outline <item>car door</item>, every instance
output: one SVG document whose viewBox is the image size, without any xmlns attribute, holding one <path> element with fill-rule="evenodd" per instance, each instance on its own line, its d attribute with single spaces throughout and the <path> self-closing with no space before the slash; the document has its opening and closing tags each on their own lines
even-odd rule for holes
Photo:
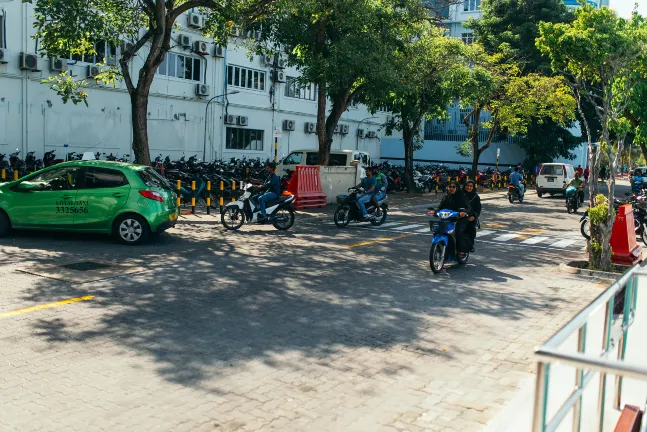
<svg viewBox="0 0 647 432">
<path fill-rule="evenodd" d="M 128 179 L 122 171 L 116 169 L 97 167 L 88 167 L 84 172 L 82 181 L 76 199 L 80 203 L 84 205 L 87 210 L 75 214 L 74 225 L 75 229 L 88 230 L 103 230 L 110 229 L 111 222 L 115 214 L 127 203 L 131 188 Z"/>
<path fill-rule="evenodd" d="M 74 213 L 79 207 L 76 202 L 77 186 L 81 170 L 79 166 L 54 168 L 25 179 L 36 186 L 33 190 L 21 190 L 17 185 L 13 188 L 12 204 L 8 210 L 13 226 L 17 228 L 35 228 L 58 229 L 73 228 Z"/>
</svg>

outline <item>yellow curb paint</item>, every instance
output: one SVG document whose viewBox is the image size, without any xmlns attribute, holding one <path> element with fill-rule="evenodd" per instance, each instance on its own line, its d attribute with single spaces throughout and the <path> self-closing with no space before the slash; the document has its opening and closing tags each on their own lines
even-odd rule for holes
<svg viewBox="0 0 647 432">
<path fill-rule="evenodd" d="M 28 308 L 11 311 L 10 312 L 0 313 L 0 319 L 3 318 L 19 315 L 27 313 L 56 307 L 78 302 L 90 300 L 96 298 L 93 296 L 84 296 L 82 297 L 74 298 L 52 303 L 46 304 L 41 305 Z"/>
<path fill-rule="evenodd" d="M 357 243 L 345 247 L 349 249 L 357 247 L 365 246 L 377 243 L 395 240 L 407 237 L 413 235 L 411 232 L 410 234 L 406 234 L 389 238 L 381 238 L 369 241 Z"/>
</svg>

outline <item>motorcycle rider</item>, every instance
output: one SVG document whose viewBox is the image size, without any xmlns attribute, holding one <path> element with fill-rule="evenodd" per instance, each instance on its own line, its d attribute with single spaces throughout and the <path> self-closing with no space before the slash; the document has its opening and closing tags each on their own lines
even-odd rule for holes
<svg viewBox="0 0 647 432">
<path fill-rule="evenodd" d="M 468 224 L 466 230 L 466 234 L 470 237 L 472 245 L 470 252 L 475 252 L 474 246 L 478 221 L 482 208 L 480 197 L 476 191 L 476 186 L 474 181 L 468 180 L 464 186 L 463 190 L 465 197 L 467 200 L 471 211 L 467 219 Z"/>
<path fill-rule="evenodd" d="M 458 253 L 461 257 L 471 250 L 471 240 L 466 233 L 467 219 L 468 214 L 470 211 L 468 201 L 459 188 L 456 181 L 450 181 L 447 187 L 447 195 L 442 199 L 440 204 L 437 209 L 429 211 L 428 214 L 433 216 L 437 211 L 445 209 L 459 212 L 459 218 L 455 229 Z"/>
<path fill-rule="evenodd" d="M 520 171 L 520 167 L 518 166 L 514 168 L 514 172 L 510 175 L 509 179 L 509 183 L 515 186 L 519 189 L 522 198 L 525 194 L 525 187 L 523 183 L 524 178 Z"/>
<path fill-rule="evenodd" d="M 373 176 L 376 180 L 376 194 L 373 196 L 371 201 L 375 207 L 376 211 L 376 214 L 380 214 L 379 201 L 384 199 L 386 197 L 386 193 L 388 186 L 388 180 L 385 174 L 379 172 L 378 167 L 373 167 Z"/>
<path fill-rule="evenodd" d="M 364 194 L 360 195 L 357 199 L 357 203 L 361 211 L 363 220 L 367 220 L 368 216 L 365 204 L 371 200 L 376 190 L 377 182 L 373 175 L 371 168 L 366 169 L 366 177 L 363 178 L 359 184 L 355 186 L 357 188 L 362 187 L 364 190 Z"/>
<path fill-rule="evenodd" d="M 584 201 L 584 192 L 583 188 L 585 183 L 584 182 L 581 178 L 581 174 L 577 171 L 576 170 L 574 178 L 570 180 L 568 184 L 567 183 L 566 188 L 571 187 L 571 186 L 577 188 L 578 198 L 581 205 Z M 566 201 L 568 204 L 568 198 L 567 196 Z"/>
<path fill-rule="evenodd" d="M 265 193 L 257 198 L 259 203 L 261 215 L 258 220 L 261 222 L 267 220 L 266 206 L 266 202 L 277 199 L 280 195 L 280 179 L 275 172 L 276 168 L 276 164 L 272 162 L 268 162 L 265 167 L 266 172 L 270 175 L 268 179 L 263 186 Z"/>
</svg>

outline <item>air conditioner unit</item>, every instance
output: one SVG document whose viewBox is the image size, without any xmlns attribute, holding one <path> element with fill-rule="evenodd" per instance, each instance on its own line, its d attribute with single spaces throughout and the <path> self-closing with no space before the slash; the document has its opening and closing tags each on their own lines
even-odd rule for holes
<svg viewBox="0 0 647 432">
<path fill-rule="evenodd" d="M 9 54 L 8 50 L 1 48 L 0 49 L 0 63 L 1 63 L 5 64 L 9 62 Z"/>
<path fill-rule="evenodd" d="M 340 133 L 343 135 L 345 135 L 349 133 L 349 130 L 350 128 L 348 124 L 343 124 L 342 126 L 341 124 Z"/>
<path fill-rule="evenodd" d="M 340 126 L 341 125 L 337 124 L 334 129 L 333 133 L 337 134 L 340 133 Z"/>
<path fill-rule="evenodd" d="M 87 74 L 88 78 L 93 78 L 100 74 L 101 72 L 101 68 L 97 66 L 93 65 L 88 65 L 88 67 Z"/>
<path fill-rule="evenodd" d="M 214 48 L 214 52 L 213 56 L 216 57 L 224 57 L 224 47 L 220 46 L 215 46 Z"/>
<path fill-rule="evenodd" d="M 306 122 L 305 124 L 305 128 L 304 128 L 306 133 L 315 133 L 316 131 L 316 124 L 311 122 Z"/>
<path fill-rule="evenodd" d="M 279 58 L 277 64 L 278 68 L 283 69 L 287 66 L 287 61 L 285 59 Z"/>
<path fill-rule="evenodd" d="M 50 71 L 53 72 L 63 72 L 68 70 L 68 66 L 67 61 L 68 60 L 60 58 L 56 57 L 57 58 L 50 58 Z"/>
<path fill-rule="evenodd" d="M 189 36 L 185 35 L 179 35 L 178 40 L 179 45 L 183 47 L 191 47 L 191 39 Z"/>
<path fill-rule="evenodd" d="M 246 116 L 240 116 L 239 115 L 237 124 L 241 126 L 248 126 L 248 117 Z"/>
<path fill-rule="evenodd" d="M 293 120 L 284 120 L 283 123 L 283 130 L 286 131 L 294 131 L 295 129 L 295 121 Z"/>
<path fill-rule="evenodd" d="M 237 122 L 237 116 L 230 114 L 228 114 L 224 116 L 224 123 L 227 124 L 236 124 Z"/>
<path fill-rule="evenodd" d="M 203 18 L 202 16 L 198 14 L 193 13 L 188 15 L 188 26 L 193 28 L 197 28 L 199 29 L 203 28 Z"/>
<path fill-rule="evenodd" d="M 194 41 L 193 46 L 193 50 L 198 53 L 201 54 L 208 54 L 208 43 L 203 41 Z"/>
<path fill-rule="evenodd" d="M 271 70 L 270 73 L 270 78 L 275 82 L 285 82 L 285 73 L 281 71 Z"/>
<path fill-rule="evenodd" d="M 377 132 L 375 131 L 368 131 L 366 136 L 369 138 L 377 138 Z"/>
<path fill-rule="evenodd" d="M 210 88 L 208 85 L 204 84 L 196 84 L 196 95 L 201 96 L 208 96 L 210 92 Z"/>
<path fill-rule="evenodd" d="M 29 54 L 21 51 L 20 56 L 20 67 L 22 70 L 39 71 L 38 66 L 38 56 L 34 54 Z"/>
<path fill-rule="evenodd" d="M 233 26 L 231 30 L 231 35 L 235 37 L 240 37 L 241 33 L 240 28 L 236 26 Z"/>
<path fill-rule="evenodd" d="M 273 56 L 269 54 L 263 54 L 261 58 L 262 63 L 266 64 L 267 65 L 273 65 Z"/>
<path fill-rule="evenodd" d="M 357 129 L 357 136 L 361 138 L 365 137 L 364 136 L 364 129 Z"/>
</svg>

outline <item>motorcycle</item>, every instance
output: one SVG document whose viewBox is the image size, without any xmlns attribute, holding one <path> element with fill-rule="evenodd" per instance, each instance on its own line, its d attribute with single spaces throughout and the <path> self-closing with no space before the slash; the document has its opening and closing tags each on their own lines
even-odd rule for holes
<svg viewBox="0 0 647 432">
<path fill-rule="evenodd" d="M 271 223 L 278 230 L 287 230 L 294 224 L 295 218 L 294 209 L 292 204 L 296 198 L 292 195 L 284 195 L 275 200 L 268 201 L 266 204 L 266 210 L 268 217 L 265 222 L 259 222 L 260 210 L 260 204 L 258 201 L 260 189 L 252 184 L 246 184 L 243 195 L 237 201 L 229 203 L 225 206 L 221 214 L 221 221 L 227 230 L 237 230 L 241 228 L 245 222 L 250 223 Z"/>
<path fill-rule="evenodd" d="M 347 190 L 351 193 L 348 195 L 341 195 L 337 197 L 338 206 L 334 214 L 334 221 L 336 226 L 340 228 L 344 228 L 351 222 L 367 222 L 362 217 L 362 213 L 357 202 L 358 195 L 363 194 L 363 189 L 352 187 Z M 365 204 L 370 223 L 375 226 L 380 226 L 386 221 L 388 210 L 388 198 L 385 194 L 385 198 L 379 201 L 377 209 L 375 207 L 372 200 Z"/>
<path fill-rule="evenodd" d="M 509 202 L 512 204 L 516 200 L 520 202 L 521 203 L 523 202 L 524 196 L 521 192 L 520 188 L 512 184 L 511 183 L 508 187 L 508 194 L 507 194 Z"/>
<path fill-rule="evenodd" d="M 647 246 L 647 210 L 641 204 L 641 197 L 634 197 L 629 202 L 633 204 L 632 207 L 634 219 L 634 229 L 636 236 L 640 237 L 642 242 Z M 580 230 L 582 235 L 586 240 L 590 240 L 590 229 L 589 210 L 587 209 L 580 220 Z M 615 198 L 614 201 L 614 208 L 617 214 L 620 205 L 628 203 Z"/>
<path fill-rule="evenodd" d="M 567 211 L 569 214 L 573 213 L 577 213 L 578 208 L 581 204 L 578 192 L 575 187 L 571 186 L 566 189 L 566 203 Z"/>
<path fill-rule="evenodd" d="M 456 225 L 459 219 L 459 213 L 465 210 L 462 209 L 458 212 L 444 209 L 435 212 L 434 216 L 441 220 L 435 221 L 430 221 L 430 229 L 434 235 L 432 240 L 429 259 L 431 270 L 436 274 L 442 272 L 446 262 L 451 266 L 464 265 L 467 263 L 470 254 L 466 252 L 462 258 L 458 255 L 456 237 Z"/>
</svg>

